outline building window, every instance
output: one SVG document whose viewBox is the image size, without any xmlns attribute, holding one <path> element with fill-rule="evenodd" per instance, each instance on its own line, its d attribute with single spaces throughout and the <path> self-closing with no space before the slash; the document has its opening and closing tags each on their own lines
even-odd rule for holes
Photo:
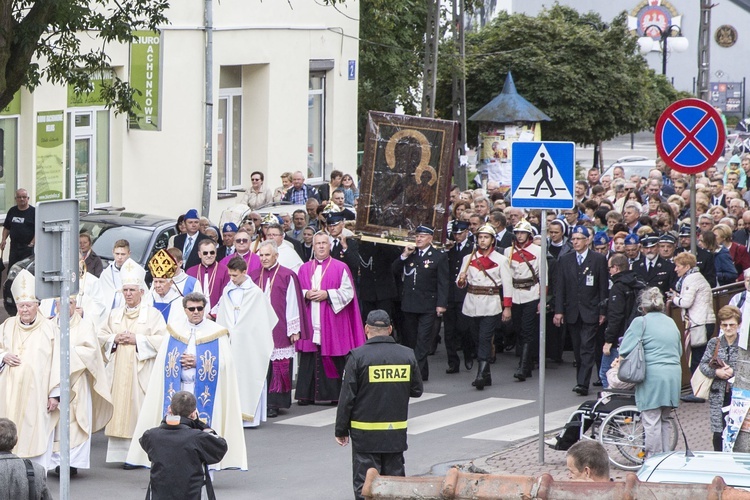
<svg viewBox="0 0 750 500">
<path fill-rule="evenodd" d="M 308 167 L 307 177 L 315 180 L 322 181 L 324 177 L 325 153 L 324 145 L 325 137 L 325 72 L 311 72 L 309 80 L 308 103 L 308 159 L 307 163 Z"/>
<path fill-rule="evenodd" d="M 220 81 L 217 135 L 218 150 L 217 155 L 218 190 L 238 189 L 242 188 L 241 164 L 242 158 L 242 66 L 222 66 L 220 72 Z"/>
<path fill-rule="evenodd" d="M 2 117 L 0 120 L 0 210 L 5 214 L 10 207 L 15 206 L 15 191 L 17 187 L 18 143 L 18 117 Z"/>
<path fill-rule="evenodd" d="M 68 133 L 69 153 L 66 164 L 66 197 L 79 199 L 79 207 L 82 212 L 90 212 L 97 208 L 109 206 L 110 199 L 110 112 L 106 110 L 97 110 L 76 110 L 68 113 Z"/>
</svg>

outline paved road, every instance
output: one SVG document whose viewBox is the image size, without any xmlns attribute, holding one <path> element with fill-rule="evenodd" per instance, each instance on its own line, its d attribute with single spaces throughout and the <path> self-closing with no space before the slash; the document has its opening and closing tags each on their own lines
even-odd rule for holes
<svg viewBox="0 0 750 500">
<path fill-rule="evenodd" d="M 445 374 L 445 352 L 442 345 L 437 354 L 430 358 L 432 376 L 422 398 L 411 400 L 409 425 L 409 449 L 406 454 L 407 474 L 412 475 L 443 474 L 450 464 L 461 463 L 505 449 L 514 442 L 537 434 L 538 377 L 519 384 L 512 379 L 517 359 L 511 354 L 502 354 L 492 367 L 494 385 L 480 392 L 470 386 L 474 373 Z M 245 431 L 250 470 L 246 472 L 225 471 L 217 473 L 215 483 L 218 498 L 226 499 L 303 497 L 313 499 L 351 499 L 350 447 L 341 449 L 332 438 L 335 408 L 322 406 L 302 407 L 295 406 L 278 418 L 270 420 L 259 428 Z M 91 470 L 83 471 L 72 480 L 71 497 L 77 500 L 98 500 L 109 497 L 125 500 L 144 498 L 149 475 L 147 470 L 126 471 L 104 461 L 106 439 L 99 433 L 94 437 Z M 574 369 L 569 361 L 562 365 L 552 364 L 547 371 L 547 430 L 562 426 L 571 412 L 584 399 L 573 395 Z M 50 476 L 50 485 L 56 498 L 59 484 L 56 478 Z"/>
</svg>

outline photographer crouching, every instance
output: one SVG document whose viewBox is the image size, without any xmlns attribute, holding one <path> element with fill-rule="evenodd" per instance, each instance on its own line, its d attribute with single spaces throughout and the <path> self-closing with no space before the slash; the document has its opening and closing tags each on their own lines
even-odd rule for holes
<svg viewBox="0 0 750 500">
<path fill-rule="evenodd" d="M 195 395 L 186 391 L 179 391 L 172 396 L 168 414 L 159 427 L 146 431 L 139 441 L 152 464 L 149 485 L 145 500 L 200 500 L 204 484 L 208 499 L 215 500 L 214 493 L 208 469 L 208 465 L 220 462 L 228 450 L 227 442 L 204 424 L 198 417 Z"/>
</svg>

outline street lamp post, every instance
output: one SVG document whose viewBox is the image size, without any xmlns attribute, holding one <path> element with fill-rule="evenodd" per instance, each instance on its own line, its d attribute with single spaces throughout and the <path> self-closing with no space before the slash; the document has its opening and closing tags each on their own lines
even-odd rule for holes
<svg viewBox="0 0 750 500">
<path fill-rule="evenodd" d="M 680 52 L 687 50 L 688 46 L 688 39 L 682 36 L 681 28 L 676 25 L 671 25 L 663 29 L 657 25 L 651 25 L 645 29 L 646 34 L 651 29 L 656 29 L 659 33 L 659 42 L 662 52 L 662 74 L 666 76 L 667 70 L 667 61 L 668 39 L 672 38 L 671 46 L 673 51 Z M 654 39 L 649 36 L 639 37 L 638 42 L 642 53 L 648 53 L 654 48 Z M 677 36 L 672 35 L 675 30 L 679 33 Z"/>
</svg>

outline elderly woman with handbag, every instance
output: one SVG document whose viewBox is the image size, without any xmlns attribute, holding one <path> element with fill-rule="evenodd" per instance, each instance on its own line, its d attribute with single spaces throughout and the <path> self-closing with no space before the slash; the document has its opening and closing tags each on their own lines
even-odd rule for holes
<svg viewBox="0 0 750 500">
<path fill-rule="evenodd" d="M 690 337 L 691 354 L 690 369 L 693 374 L 700 363 L 706 348 L 708 337 L 712 335 L 716 321 L 713 306 L 713 299 L 711 286 L 702 275 L 698 267 L 695 255 L 688 252 L 684 252 L 674 257 L 675 271 L 679 278 L 675 286 L 675 290 L 672 296 L 672 304 L 682 309 L 681 314 L 687 331 Z"/>
<path fill-rule="evenodd" d="M 622 368 L 630 364 L 629 355 L 639 355 L 641 348 L 645 364 L 645 378 L 635 385 L 636 406 L 640 412 L 645 434 L 645 445 L 646 457 L 665 451 L 671 451 L 671 434 L 669 416 L 673 408 L 679 407 L 681 384 L 681 361 L 682 345 L 680 333 L 672 319 L 664 313 L 665 306 L 663 297 L 657 286 L 644 290 L 640 298 L 640 309 L 644 315 L 634 319 L 625 334 L 620 347 L 620 377 L 624 376 Z"/>
<path fill-rule="evenodd" d="M 711 339 L 708 343 L 699 367 L 701 374 L 712 380 L 708 397 L 709 401 L 711 430 L 713 434 L 713 443 L 714 451 L 722 451 L 722 433 L 725 426 L 725 414 L 721 409 L 729 406 L 731 402 L 732 385 L 729 381 L 734 375 L 734 368 L 736 364 L 738 355 L 738 333 L 741 322 L 741 312 L 737 307 L 729 305 L 721 308 L 718 313 L 722 335 Z"/>
</svg>

